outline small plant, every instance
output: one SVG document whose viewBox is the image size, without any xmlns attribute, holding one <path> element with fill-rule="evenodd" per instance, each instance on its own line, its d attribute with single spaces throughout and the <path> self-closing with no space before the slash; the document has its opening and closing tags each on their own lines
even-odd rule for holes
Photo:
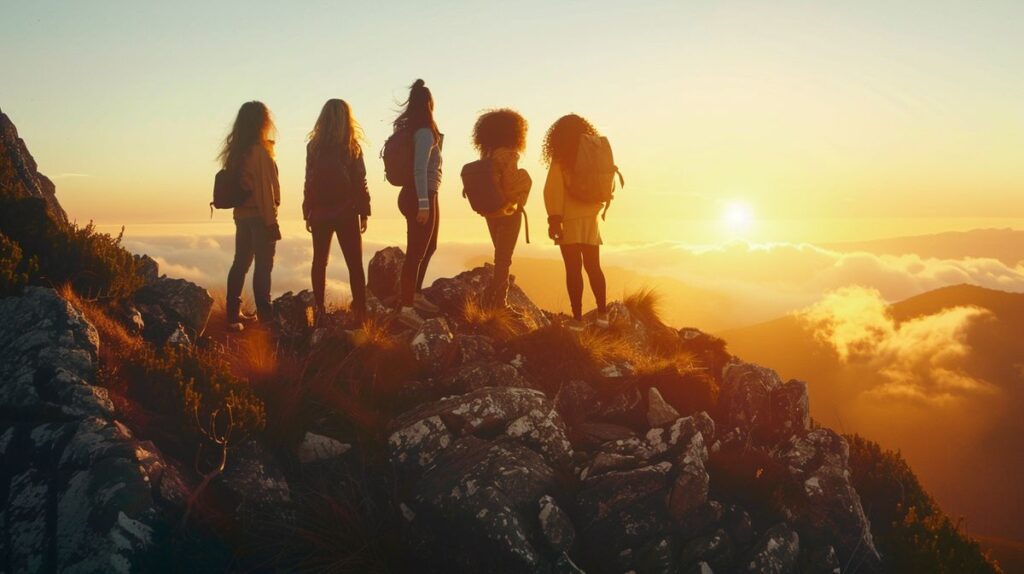
<svg viewBox="0 0 1024 574">
<path fill-rule="evenodd" d="M 20 246 L 0 232 L 0 296 L 15 294 L 19 292 L 23 286 L 27 284 L 30 275 L 35 272 L 38 266 L 35 260 L 31 259 L 23 264 L 23 254 Z"/>
<path fill-rule="evenodd" d="M 663 297 L 658 291 L 652 288 L 643 288 L 625 296 L 622 302 L 636 317 L 648 324 L 662 324 L 660 314 L 662 307 Z"/>
<path fill-rule="evenodd" d="M 526 331 L 525 325 L 518 319 L 513 311 L 507 307 L 492 307 L 481 304 L 476 298 L 471 297 L 466 299 L 463 309 L 463 318 L 466 323 L 496 340 L 507 340 Z"/>
</svg>

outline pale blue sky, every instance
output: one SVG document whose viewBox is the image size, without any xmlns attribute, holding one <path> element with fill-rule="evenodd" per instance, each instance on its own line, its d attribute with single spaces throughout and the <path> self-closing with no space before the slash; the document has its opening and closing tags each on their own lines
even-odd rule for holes
<svg viewBox="0 0 1024 574">
<path fill-rule="evenodd" d="M 278 155 L 285 195 L 283 218 L 297 218 L 305 135 L 327 97 L 348 99 L 366 130 L 372 157 L 386 136 L 395 104 L 415 77 L 423 77 L 436 93 L 438 122 L 447 135 L 445 192 L 450 215 L 470 217 L 459 195 L 458 168 L 472 157 L 468 133 L 479 110 L 496 106 L 515 106 L 532 122 L 525 164 L 539 184 L 544 176 L 538 154 L 542 133 L 555 118 L 571 110 L 588 116 L 611 137 L 629 185 L 618 203 L 619 221 L 648 220 L 647 229 L 668 229 L 683 219 L 717 220 L 726 202 L 747 202 L 761 219 L 805 220 L 838 217 L 1024 217 L 1022 150 L 1024 138 L 1024 34 L 1024 2 L 611 2 L 431 3 L 234 2 L 3 2 L 0 41 L 3 62 L 0 107 L 14 119 L 45 173 L 55 177 L 60 196 L 74 216 L 111 223 L 202 220 L 218 145 L 241 102 L 260 98 L 272 108 L 279 126 Z M 380 218 L 395 217 L 394 192 L 371 162 L 371 187 Z M 535 200 L 530 210 L 540 221 L 543 207 Z"/>
</svg>

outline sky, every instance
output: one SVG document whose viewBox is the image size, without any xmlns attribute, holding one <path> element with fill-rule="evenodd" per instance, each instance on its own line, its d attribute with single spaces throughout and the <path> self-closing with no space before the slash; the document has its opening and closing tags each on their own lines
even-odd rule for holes
<svg viewBox="0 0 1024 574">
<path fill-rule="evenodd" d="M 347 99 L 366 131 L 369 177 L 375 210 L 368 239 L 383 241 L 402 236 L 394 188 L 386 184 L 377 154 L 408 85 L 421 76 L 434 91 L 438 124 L 445 135 L 442 232 L 454 240 L 486 240 L 485 228 L 460 196 L 459 168 L 474 157 L 469 132 L 479 111 L 508 105 L 521 111 L 532 126 L 522 164 L 534 177 L 536 194 L 528 208 L 538 236 L 545 216 L 540 194 L 545 172 L 539 153 L 543 133 L 557 117 L 572 111 L 588 117 L 611 140 L 627 185 L 618 194 L 605 228 L 605 242 L 678 241 L 709 245 L 740 237 L 757 241 L 838 241 L 988 226 L 1024 227 L 1024 74 L 1023 3 L 1011 1 L 779 2 L 740 1 L 396 2 L 26 2 L 1 0 L 0 53 L 4 53 L 0 107 L 12 118 L 73 219 L 129 228 L 128 233 L 227 233 L 230 215 L 219 211 L 211 223 L 207 206 L 220 144 L 241 102 L 255 98 L 269 104 L 278 125 L 277 154 L 283 189 L 282 219 L 298 234 L 305 140 L 325 99 Z"/>
</svg>

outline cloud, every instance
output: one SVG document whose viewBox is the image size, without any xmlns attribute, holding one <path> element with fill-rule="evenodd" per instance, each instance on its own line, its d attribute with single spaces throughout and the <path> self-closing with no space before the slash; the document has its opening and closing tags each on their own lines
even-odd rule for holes
<svg viewBox="0 0 1024 574">
<path fill-rule="evenodd" d="M 834 349 L 842 362 L 862 364 L 879 374 L 877 379 L 866 381 L 868 394 L 878 398 L 944 403 L 968 396 L 995 391 L 995 387 L 987 382 L 971 376 L 964 370 L 971 351 L 966 339 L 968 330 L 975 321 L 990 315 L 989 311 L 975 307 L 953 307 L 935 314 L 919 317 L 898 324 L 887 312 L 887 304 L 878 290 L 856 286 L 849 286 L 830 292 L 820 302 L 797 314 L 814 332 L 819 340 Z"/>
</svg>

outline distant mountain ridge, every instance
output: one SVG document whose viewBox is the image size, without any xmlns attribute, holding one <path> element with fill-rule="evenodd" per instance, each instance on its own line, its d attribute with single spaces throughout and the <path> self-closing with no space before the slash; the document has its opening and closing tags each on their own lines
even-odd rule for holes
<svg viewBox="0 0 1024 574">
<path fill-rule="evenodd" d="M 956 231 L 925 235 L 888 238 L 868 241 L 825 243 L 820 247 L 840 252 L 862 251 L 879 255 L 904 255 L 915 254 L 925 258 L 952 259 L 977 258 L 994 258 L 1009 266 L 1017 266 L 1024 258 L 1024 230 L 1003 229 L 978 229 L 966 231 Z"/>
</svg>

